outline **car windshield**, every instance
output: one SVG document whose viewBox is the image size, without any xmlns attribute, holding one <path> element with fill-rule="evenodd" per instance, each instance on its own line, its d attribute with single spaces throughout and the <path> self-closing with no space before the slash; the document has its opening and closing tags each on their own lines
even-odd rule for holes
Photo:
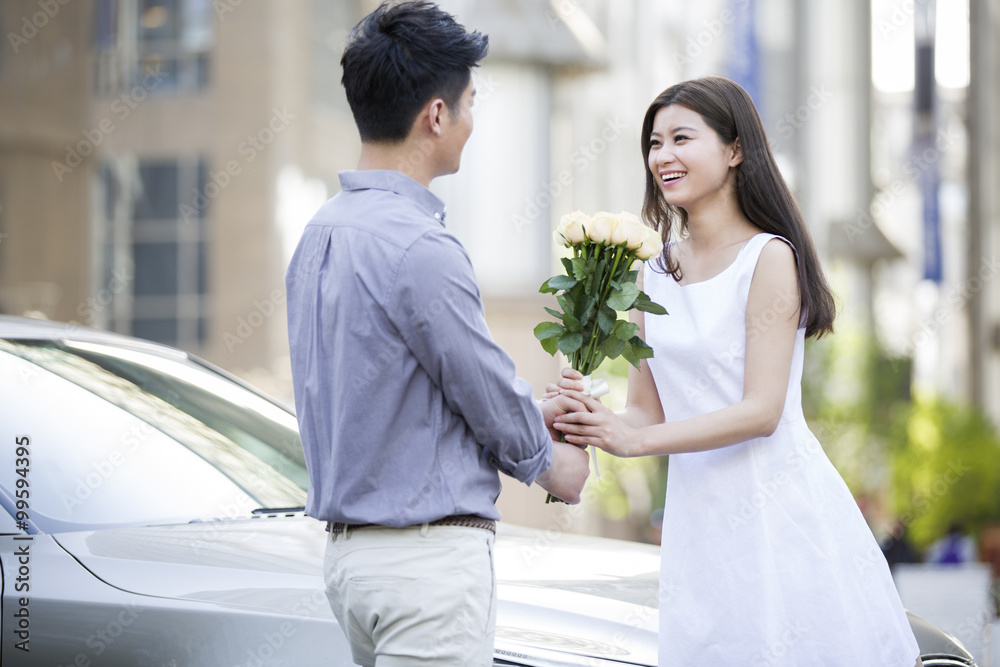
<svg viewBox="0 0 1000 667">
<path fill-rule="evenodd" d="M 157 346 L 66 340 L 0 340 L 0 411 L 5 442 L 24 435 L 30 438 L 31 517 L 38 530 L 49 531 L 116 525 L 202 520 L 252 515 L 253 509 L 303 507 L 308 479 L 294 415 L 271 400 L 182 353 Z M 0 466 L 0 487 L 6 493 L 5 504 L 10 504 L 16 482 L 13 464 Z"/>
</svg>

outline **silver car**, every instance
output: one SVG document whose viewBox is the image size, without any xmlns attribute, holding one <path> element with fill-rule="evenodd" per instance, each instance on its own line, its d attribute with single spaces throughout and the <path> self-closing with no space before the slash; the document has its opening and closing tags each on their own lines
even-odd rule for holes
<svg viewBox="0 0 1000 667">
<path fill-rule="evenodd" d="M 322 584 L 324 526 L 303 514 L 307 477 L 293 412 L 218 368 L 173 348 L 78 326 L 0 316 L 0 555 L 3 588 L 0 656 L 4 665 L 169 667 L 349 666 L 350 651 L 328 605 Z M 539 531 L 502 525 L 495 548 L 499 601 L 494 665 L 572 666 L 656 665 L 659 550 L 653 546 L 572 535 L 557 529 Z M 911 616 L 926 666 L 973 665 L 971 657 L 956 640 Z"/>
</svg>

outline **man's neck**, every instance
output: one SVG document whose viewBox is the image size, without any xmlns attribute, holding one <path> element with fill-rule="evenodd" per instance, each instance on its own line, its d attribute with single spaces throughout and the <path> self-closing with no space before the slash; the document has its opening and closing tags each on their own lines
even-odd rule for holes
<svg viewBox="0 0 1000 667">
<path fill-rule="evenodd" d="M 437 175 L 433 169 L 433 142 L 410 139 L 395 144 L 363 142 L 357 169 L 364 170 L 384 169 L 398 171 L 429 188 L 431 182 Z"/>
</svg>

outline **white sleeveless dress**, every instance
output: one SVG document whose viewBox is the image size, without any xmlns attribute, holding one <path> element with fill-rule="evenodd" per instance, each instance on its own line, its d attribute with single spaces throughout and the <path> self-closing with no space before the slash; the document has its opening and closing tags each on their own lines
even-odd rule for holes
<svg viewBox="0 0 1000 667">
<path fill-rule="evenodd" d="M 785 406 L 779 425 L 773 435 L 710 451 L 670 455 L 663 525 L 660 594 L 659 667 L 756 667 L 760 665 L 798 667 L 913 667 L 919 652 L 886 563 L 849 490 L 805 422 L 800 404 L 805 329 L 798 329 Z M 722 409 L 742 400 L 746 334 L 745 312 L 751 281 L 762 247 L 777 236 L 762 233 L 747 241 L 730 267 L 711 279 L 682 286 L 647 262 L 644 272 L 644 292 L 667 309 L 670 315 L 645 317 L 645 337 L 656 353 L 649 361 L 667 423 Z M 790 311 L 798 297 L 796 293 L 762 318 L 761 327 Z"/>
</svg>

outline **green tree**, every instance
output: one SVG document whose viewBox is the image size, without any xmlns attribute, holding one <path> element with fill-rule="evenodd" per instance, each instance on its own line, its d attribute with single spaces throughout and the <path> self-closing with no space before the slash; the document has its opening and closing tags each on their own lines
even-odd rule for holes
<svg viewBox="0 0 1000 667">
<path fill-rule="evenodd" d="M 994 425 L 979 410 L 937 397 L 919 397 L 899 415 L 894 424 L 892 442 L 892 492 L 893 507 L 907 526 L 912 543 L 921 550 L 946 533 L 951 523 L 958 523 L 974 535 L 985 524 L 1000 521 L 1000 438 Z"/>
</svg>

